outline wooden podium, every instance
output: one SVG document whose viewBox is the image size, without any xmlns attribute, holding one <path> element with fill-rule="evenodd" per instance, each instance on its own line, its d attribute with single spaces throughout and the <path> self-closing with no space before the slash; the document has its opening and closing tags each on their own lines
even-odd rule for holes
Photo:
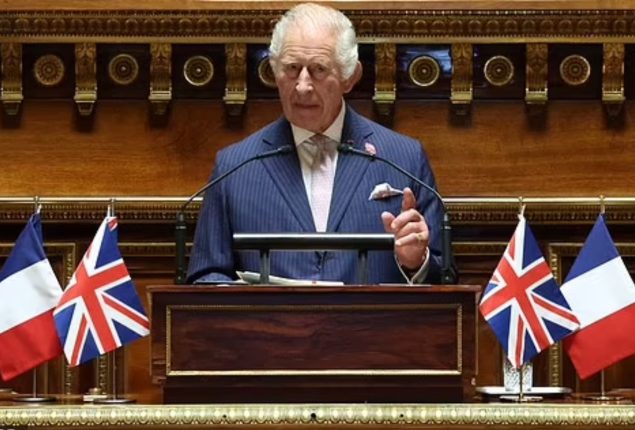
<svg viewBox="0 0 635 430">
<path fill-rule="evenodd" d="M 151 304 L 151 353 L 153 382 L 163 385 L 164 403 L 228 403 L 349 402 L 353 403 L 454 402 L 470 401 L 473 396 L 476 367 L 476 295 L 481 289 L 476 286 L 400 286 L 297 287 L 261 286 L 155 286 L 149 288 Z"/>
</svg>

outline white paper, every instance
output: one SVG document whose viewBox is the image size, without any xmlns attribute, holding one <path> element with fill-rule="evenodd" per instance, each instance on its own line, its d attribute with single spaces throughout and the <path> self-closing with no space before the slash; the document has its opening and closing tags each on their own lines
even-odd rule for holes
<svg viewBox="0 0 635 430">
<path fill-rule="evenodd" d="M 312 285 L 321 286 L 341 286 L 345 283 L 338 281 L 329 281 L 307 280 L 293 279 L 269 275 L 269 285 L 295 286 L 308 286 Z M 260 274 L 256 272 L 242 271 L 238 271 L 236 272 L 240 279 L 250 284 L 258 284 L 260 281 Z"/>
</svg>

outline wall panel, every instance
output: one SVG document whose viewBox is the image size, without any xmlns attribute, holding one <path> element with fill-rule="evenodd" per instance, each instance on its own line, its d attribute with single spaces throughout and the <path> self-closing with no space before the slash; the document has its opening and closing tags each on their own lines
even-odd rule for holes
<svg viewBox="0 0 635 430">
<path fill-rule="evenodd" d="M 181 202 L 208 179 L 216 152 L 276 119 L 281 112 L 264 59 L 272 22 L 293 2 L 230 2 L 152 0 L 133 6 L 125 0 L 79 1 L 3 0 L 0 14 L 1 84 L 0 147 L 0 264 L 32 211 L 31 198 L 43 196 L 44 235 L 58 276 L 65 282 L 93 236 L 111 198 L 115 197 L 123 254 L 143 301 L 148 286 L 173 282 L 173 220 Z M 635 9 L 628 0 L 473 1 L 443 0 L 437 1 L 333 2 L 350 15 L 361 39 L 360 56 L 366 72 L 348 100 L 360 113 L 422 141 L 433 164 L 440 191 L 448 200 L 454 221 L 454 247 L 463 283 L 486 285 L 517 222 L 518 198 L 536 197 L 525 212 L 555 273 L 562 280 L 600 209 L 599 195 L 607 196 L 608 225 L 634 274 L 635 166 Z M 150 383 L 148 339 L 144 339 L 111 356 L 71 370 L 59 359 L 38 370 L 48 391 L 79 397 L 91 388 L 111 389 L 114 368 L 119 386 L 143 402 L 161 402 L 160 389 Z M 569 361 L 557 346 L 541 354 L 534 362 L 537 385 L 566 385 L 582 392 L 599 389 L 599 377 L 579 382 Z M 476 385 L 501 385 L 502 349 L 482 319 L 477 324 L 479 372 Z M 635 388 L 635 359 L 631 358 L 607 370 L 607 389 Z M 23 392 L 30 390 L 30 374 L 2 385 Z M 191 241 L 199 202 L 186 211 Z M 139 75 L 124 85 L 134 60 Z M 187 69 L 188 60 L 203 56 L 199 66 Z M 113 58 L 127 59 L 113 70 L 110 66 Z M 438 64 L 438 79 L 429 78 Z M 589 197 L 582 204 L 572 197 Z M 204 73 L 214 70 L 208 82 Z"/>
</svg>

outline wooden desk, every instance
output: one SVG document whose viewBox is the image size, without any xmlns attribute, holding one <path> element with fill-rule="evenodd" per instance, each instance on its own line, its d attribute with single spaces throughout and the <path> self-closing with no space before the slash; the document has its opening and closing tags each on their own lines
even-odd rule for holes
<svg viewBox="0 0 635 430">
<path fill-rule="evenodd" d="M 460 402 L 474 397 L 476 326 L 476 286 L 408 286 L 286 287 L 256 286 L 247 287 L 159 286 L 149 288 L 152 315 L 151 346 L 153 382 L 163 385 L 164 403 L 211 403 L 366 402 Z"/>
</svg>

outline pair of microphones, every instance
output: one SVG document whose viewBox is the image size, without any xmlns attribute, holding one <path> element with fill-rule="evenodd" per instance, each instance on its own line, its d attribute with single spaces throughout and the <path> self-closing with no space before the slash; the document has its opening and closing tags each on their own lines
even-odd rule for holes
<svg viewBox="0 0 635 430">
<path fill-rule="evenodd" d="M 372 161 L 379 161 L 392 167 L 431 193 L 439 202 L 443 211 L 443 218 L 441 231 L 442 241 L 441 284 L 454 284 L 458 282 L 452 250 L 451 227 L 450 217 L 442 197 L 437 190 L 394 162 L 390 160 L 356 148 L 350 143 L 343 143 L 337 146 L 338 153 L 364 157 Z M 181 207 L 177 214 L 175 228 L 176 260 L 176 269 L 175 284 L 182 284 L 186 283 L 186 270 L 185 263 L 187 227 L 185 219 L 185 211 L 194 199 L 226 178 L 244 166 L 258 160 L 289 154 L 294 152 L 292 145 L 284 145 L 272 150 L 263 152 L 244 160 L 225 172 L 205 184 L 193 194 L 189 198 Z"/>
</svg>

